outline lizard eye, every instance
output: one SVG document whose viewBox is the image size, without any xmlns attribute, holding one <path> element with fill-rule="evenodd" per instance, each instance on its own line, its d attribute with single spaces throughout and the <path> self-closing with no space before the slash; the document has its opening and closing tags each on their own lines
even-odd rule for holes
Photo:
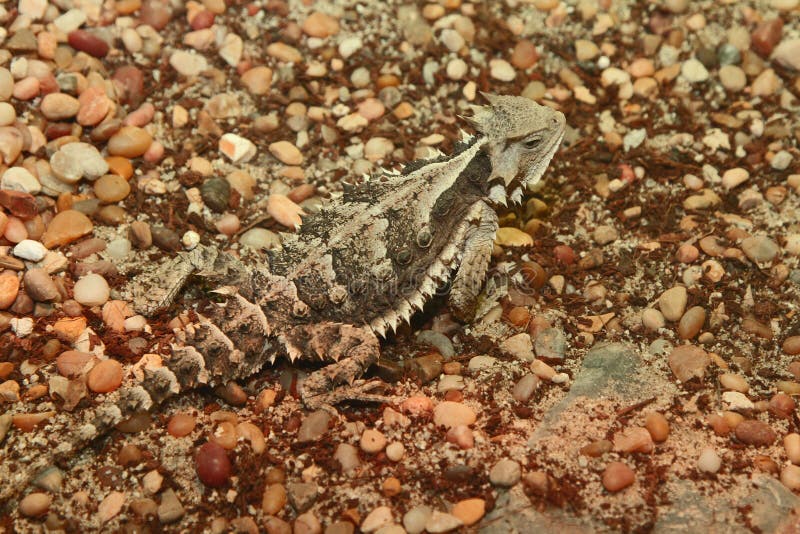
<svg viewBox="0 0 800 534">
<path fill-rule="evenodd" d="M 417 245 L 422 248 L 426 248 L 431 245 L 432 238 L 432 234 L 427 228 L 420 231 L 417 236 Z"/>
<path fill-rule="evenodd" d="M 412 256 L 411 252 L 407 249 L 402 249 L 397 253 L 396 258 L 397 263 L 401 265 L 405 265 L 411 262 Z"/>
<path fill-rule="evenodd" d="M 534 149 L 540 144 L 541 140 L 542 139 L 537 137 L 537 138 L 530 139 L 524 142 L 523 145 L 526 149 Z"/>
</svg>

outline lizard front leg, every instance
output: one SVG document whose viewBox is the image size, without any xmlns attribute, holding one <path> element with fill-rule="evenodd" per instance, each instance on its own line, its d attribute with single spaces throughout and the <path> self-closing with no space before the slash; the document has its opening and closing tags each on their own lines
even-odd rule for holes
<svg viewBox="0 0 800 534">
<path fill-rule="evenodd" d="M 474 206 L 475 214 L 465 239 L 462 259 L 452 283 L 449 298 L 449 304 L 453 313 L 458 319 L 468 322 L 474 318 L 477 300 L 483 286 L 485 275 L 489 265 L 495 236 L 498 228 L 498 219 L 496 214 L 485 202 L 479 202 Z"/>
<path fill-rule="evenodd" d="M 369 392 L 383 384 L 379 381 L 366 382 L 359 379 L 378 358 L 380 353 L 379 341 L 370 328 L 338 323 L 322 323 L 315 325 L 302 325 L 294 327 L 280 338 L 284 343 L 291 359 L 317 357 L 324 360 L 332 360 L 336 362 L 313 373 L 304 380 L 301 386 L 301 397 L 304 404 L 311 409 L 332 405 L 349 400 L 356 400 L 370 402 L 391 402 L 391 398 Z"/>
</svg>

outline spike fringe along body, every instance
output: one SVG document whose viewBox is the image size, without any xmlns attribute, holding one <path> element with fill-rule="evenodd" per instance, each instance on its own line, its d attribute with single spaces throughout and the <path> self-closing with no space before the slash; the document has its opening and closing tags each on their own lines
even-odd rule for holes
<svg viewBox="0 0 800 534">
<path fill-rule="evenodd" d="M 188 315 L 190 319 L 177 333 L 169 358 L 147 357 L 134 367 L 120 389 L 101 398 L 95 408 L 81 410 L 70 434 L 59 437 L 57 447 L 44 447 L 30 469 L 0 488 L 0 502 L 24 488 L 24 483 L 41 468 L 72 457 L 76 451 L 123 420 L 149 409 L 181 391 L 203 385 L 217 386 L 252 375 L 281 354 L 291 359 L 317 359 L 332 363 L 311 374 L 301 385 L 301 398 L 309 409 L 348 400 L 386 400 L 371 392 L 376 383 L 357 380 L 379 356 L 379 338 L 419 311 L 439 287 L 450 281 L 449 306 L 458 318 L 470 320 L 483 284 L 498 224 L 493 206 L 521 201 L 524 190 L 540 180 L 563 137 L 566 123 L 563 114 L 521 97 L 485 95 L 490 105 L 475 108 L 469 120 L 478 133 L 459 142 L 453 154 L 408 164 L 401 173 L 384 172 L 359 185 L 347 187 L 344 195 L 305 219 L 299 231 L 285 239 L 282 250 L 271 255 L 268 264 L 251 268 L 231 256 L 203 246 L 177 256 L 157 270 L 133 280 L 125 291 L 139 312 L 150 314 L 167 308 L 187 285 L 211 288 Z M 13 438 L 4 445 L 13 447 Z"/>
</svg>

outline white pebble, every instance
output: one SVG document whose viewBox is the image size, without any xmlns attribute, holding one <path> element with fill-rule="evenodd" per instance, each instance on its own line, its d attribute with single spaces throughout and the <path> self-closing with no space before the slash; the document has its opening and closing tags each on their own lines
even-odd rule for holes
<svg viewBox="0 0 800 534">
<path fill-rule="evenodd" d="M 125 238 L 118 238 L 109 242 L 106 248 L 106 254 L 113 259 L 123 259 L 131 252 L 131 242 Z"/>
<path fill-rule="evenodd" d="M 711 474 L 718 472 L 721 467 L 722 460 L 713 448 L 707 447 L 700 454 L 697 465 L 699 470 Z"/>
<path fill-rule="evenodd" d="M 104 304 L 108 301 L 110 294 L 110 289 L 106 280 L 100 275 L 94 273 L 90 273 L 77 281 L 74 286 L 73 290 L 74 300 L 83 305 L 88 306 L 99 306 Z"/>
<path fill-rule="evenodd" d="M 191 250 L 195 248 L 200 242 L 200 236 L 197 232 L 189 230 L 183 235 L 181 240 L 183 245 L 187 250 Z"/>
<path fill-rule="evenodd" d="M 13 251 L 14 256 L 30 261 L 37 262 L 44 258 L 48 251 L 46 247 L 40 242 L 28 239 L 20 241 L 14 248 Z"/>
</svg>

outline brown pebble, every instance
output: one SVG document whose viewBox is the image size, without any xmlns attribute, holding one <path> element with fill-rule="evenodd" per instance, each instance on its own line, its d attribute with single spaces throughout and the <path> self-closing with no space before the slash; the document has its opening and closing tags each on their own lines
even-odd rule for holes
<svg viewBox="0 0 800 534">
<path fill-rule="evenodd" d="M 114 203 L 122 200 L 127 197 L 131 190 L 131 188 L 125 178 L 115 174 L 108 174 L 99 178 L 94 184 L 94 192 L 98 199 L 106 203 Z"/>
<path fill-rule="evenodd" d="M 800 354 L 800 336 L 790 336 L 785 339 L 782 345 L 782 350 L 787 354 L 791 355 L 795 355 Z"/>
<path fill-rule="evenodd" d="M 52 497 L 46 493 L 38 492 L 27 494 L 19 503 L 19 510 L 21 514 L 27 517 L 38 517 L 43 515 L 48 512 L 52 502 Z"/>
<path fill-rule="evenodd" d="M 596 440 L 580 448 L 580 453 L 585 456 L 594 457 L 599 457 L 613 449 L 613 443 L 609 440 Z"/>
<path fill-rule="evenodd" d="M 128 443 L 121 448 L 117 456 L 117 462 L 120 466 L 124 467 L 136 465 L 141 462 L 143 458 L 143 454 L 140 448 L 133 444 Z"/>
<path fill-rule="evenodd" d="M 109 44 L 89 31 L 79 29 L 71 32 L 67 35 L 69 45 L 77 50 L 82 51 L 96 58 L 103 58 L 109 53 Z"/>
<path fill-rule="evenodd" d="M 635 480 L 635 472 L 625 464 L 621 462 L 610 462 L 602 474 L 602 482 L 604 487 L 611 492 L 617 492 L 631 485 Z"/>
<path fill-rule="evenodd" d="M 539 56 L 533 43 L 527 40 L 520 40 L 515 46 L 511 56 L 511 63 L 516 67 L 520 69 L 526 69 L 535 65 L 539 58 Z"/>
<path fill-rule="evenodd" d="M 768 408 L 771 413 L 781 418 L 790 418 L 796 409 L 796 404 L 793 398 L 785 393 L 778 393 L 773 395 L 769 402 Z"/>
<path fill-rule="evenodd" d="M 677 330 L 680 339 L 691 339 L 697 336 L 700 332 L 706 320 L 706 312 L 704 308 L 700 306 L 694 306 L 684 313 L 679 322 Z"/>
<path fill-rule="evenodd" d="M 654 441 L 659 443 L 665 441 L 669 434 L 669 424 L 665 416 L 658 412 L 650 412 L 645 419 L 645 426 Z"/>
<path fill-rule="evenodd" d="M 90 390 L 96 393 L 107 393 L 116 390 L 121 384 L 123 376 L 123 368 L 121 363 L 112 359 L 108 359 L 100 362 L 92 368 L 87 377 L 87 385 Z"/>
<path fill-rule="evenodd" d="M 122 156 L 128 158 L 134 158 L 143 155 L 151 145 L 152 141 L 151 135 L 143 129 L 135 126 L 124 126 L 109 139 L 107 147 L 110 155 L 117 156 Z"/>
<path fill-rule="evenodd" d="M 738 440 L 748 445 L 759 446 L 768 446 L 775 442 L 777 435 L 770 425 L 761 421 L 755 420 L 745 420 L 735 427 L 735 435 Z"/>
<path fill-rule="evenodd" d="M 183 437 L 189 434 L 194 430 L 196 422 L 195 417 L 189 414 L 184 414 L 180 413 L 173 416 L 168 423 L 167 428 L 169 434 L 175 437 Z"/>
</svg>

